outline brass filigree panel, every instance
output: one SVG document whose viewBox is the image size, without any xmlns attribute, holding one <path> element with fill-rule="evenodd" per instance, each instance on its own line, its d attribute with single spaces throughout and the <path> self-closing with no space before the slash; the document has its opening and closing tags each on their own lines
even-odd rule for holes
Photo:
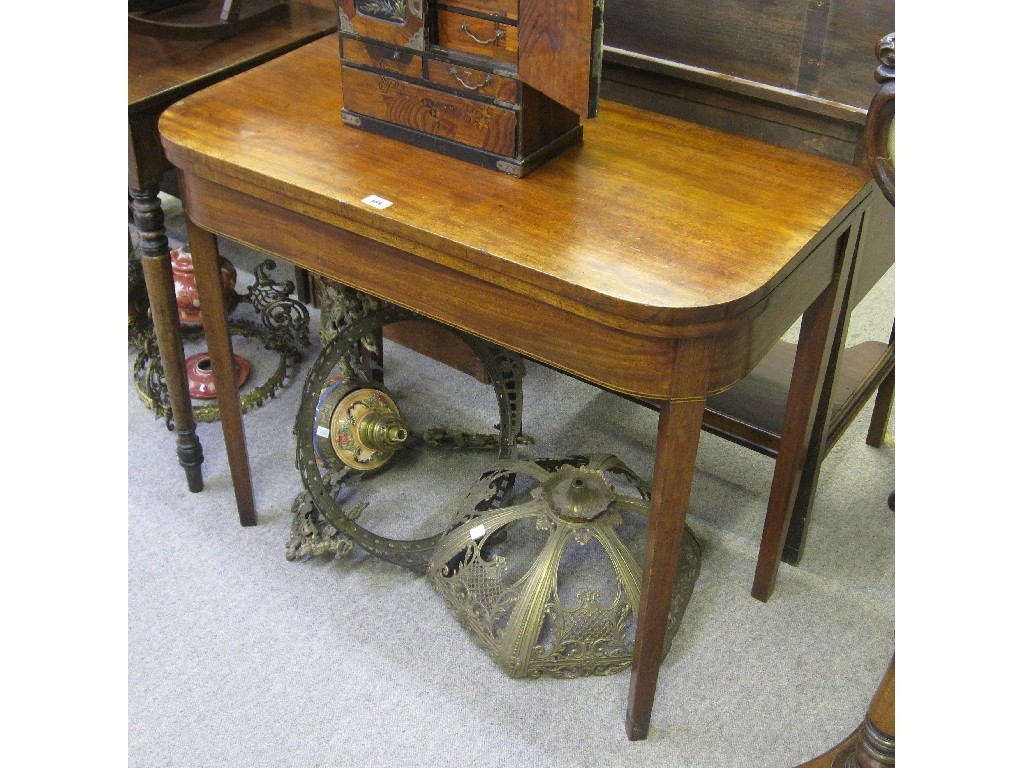
<svg viewBox="0 0 1024 768">
<path fill-rule="evenodd" d="M 631 666 L 642 571 L 640 565 L 646 532 L 649 493 L 640 479 L 614 456 L 503 462 L 482 478 L 465 499 L 451 530 L 441 539 L 428 564 L 427 577 L 465 629 L 511 677 L 537 677 L 543 674 L 564 678 L 615 673 Z M 699 574 L 700 549 L 690 529 L 686 530 L 665 646 L 666 654 Z M 512 494 L 494 491 L 514 483 Z"/>
</svg>

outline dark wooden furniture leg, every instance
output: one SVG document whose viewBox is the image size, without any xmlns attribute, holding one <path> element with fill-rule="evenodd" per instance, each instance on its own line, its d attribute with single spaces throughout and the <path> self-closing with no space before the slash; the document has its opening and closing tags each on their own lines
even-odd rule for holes
<svg viewBox="0 0 1024 768">
<path fill-rule="evenodd" d="M 640 600 L 626 715 L 626 734 L 631 741 L 647 738 L 658 677 L 662 660 L 669 611 L 680 554 L 705 404 L 705 397 L 690 400 L 663 403 L 660 408 L 655 460 Z M 696 377 L 690 381 L 699 389 L 706 386 L 709 367 L 709 348 L 703 344 L 690 344 L 689 354 L 679 354 L 676 364 L 677 381 L 681 372 Z"/>
<path fill-rule="evenodd" d="M 240 398 L 234 374 L 232 347 L 220 274 L 216 239 L 214 235 L 186 218 L 187 235 L 193 257 L 193 266 L 202 312 L 202 319 L 209 353 L 230 471 L 241 525 L 252 526 L 257 522 L 249 462 L 245 441 Z"/>
<path fill-rule="evenodd" d="M 758 600 L 767 601 L 773 590 L 796 503 L 800 495 L 806 512 L 813 497 L 824 449 L 832 387 L 845 340 L 845 324 L 860 231 L 859 222 L 837 240 L 835 270 L 832 281 L 803 315 L 784 421 L 751 594 Z M 800 526 L 801 544 L 805 526 Z"/>
<path fill-rule="evenodd" d="M 158 187 L 154 185 L 139 189 L 129 188 L 133 218 L 138 234 L 144 275 L 161 362 L 164 372 L 177 439 L 177 453 L 179 462 L 185 471 L 188 487 L 192 493 L 203 490 L 202 468 L 203 452 L 198 437 L 185 373 L 183 348 L 176 301 L 168 242 L 164 226 L 164 217 L 158 194 Z"/>
<path fill-rule="evenodd" d="M 781 560 L 791 565 L 797 565 L 803 552 L 808 522 L 813 506 L 822 463 L 827 455 L 834 387 L 842 367 L 852 310 L 851 295 L 857 278 L 859 245 L 859 228 L 853 228 L 851 238 L 854 244 L 849 244 L 843 257 L 849 264 L 838 285 L 834 312 L 830 321 L 833 325 L 831 338 L 826 347 L 828 353 L 824 370 L 820 396 L 815 410 L 805 459 L 786 531 Z"/>
<path fill-rule="evenodd" d="M 880 385 L 877 392 L 866 439 L 866 443 L 872 447 L 880 447 L 883 441 L 889 419 L 895 392 L 895 369 L 893 369 Z M 895 345 L 895 323 L 890 338 L 890 345 Z"/>
</svg>

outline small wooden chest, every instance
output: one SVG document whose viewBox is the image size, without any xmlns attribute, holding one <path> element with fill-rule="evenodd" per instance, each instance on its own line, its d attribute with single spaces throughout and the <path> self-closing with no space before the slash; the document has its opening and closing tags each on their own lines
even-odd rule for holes
<svg viewBox="0 0 1024 768">
<path fill-rule="evenodd" d="M 595 117 L 599 84 L 603 27 L 603 0 L 359 0 L 337 0 L 342 63 L 343 120 L 347 124 L 520 177 L 582 138 L 581 116 Z"/>
</svg>

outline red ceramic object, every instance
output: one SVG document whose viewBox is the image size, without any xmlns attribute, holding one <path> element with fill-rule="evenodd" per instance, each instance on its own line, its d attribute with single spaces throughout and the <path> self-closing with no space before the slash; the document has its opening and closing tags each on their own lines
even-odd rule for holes
<svg viewBox="0 0 1024 768">
<path fill-rule="evenodd" d="M 190 356 L 184 361 L 190 396 L 197 399 L 214 399 L 216 395 L 209 352 L 202 352 Z M 236 374 L 236 383 L 239 388 L 248 380 L 250 373 L 250 364 L 243 358 L 235 353 L 234 358 L 234 366 Z"/>
<path fill-rule="evenodd" d="M 192 256 L 187 244 L 170 251 L 173 278 L 178 308 L 179 321 L 184 324 L 195 325 L 201 324 L 200 303 L 193 270 Z M 234 290 L 237 277 L 236 269 L 229 260 L 220 255 L 219 263 L 225 299 L 229 313 L 237 307 L 238 297 Z"/>
</svg>

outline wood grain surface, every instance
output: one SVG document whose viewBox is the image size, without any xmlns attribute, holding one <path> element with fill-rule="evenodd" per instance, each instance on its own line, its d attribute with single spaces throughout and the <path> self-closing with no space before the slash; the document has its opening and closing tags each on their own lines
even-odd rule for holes
<svg viewBox="0 0 1024 768">
<path fill-rule="evenodd" d="M 257 31 L 219 40 L 170 40 L 132 33 L 128 34 L 128 92 L 129 118 L 149 110 L 162 101 L 165 107 L 174 99 L 198 89 L 202 84 L 216 81 L 332 32 L 337 27 L 337 17 L 333 0 L 291 0 L 287 14 L 259 26 Z"/>
<path fill-rule="evenodd" d="M 323 39 L 234 79 L 227 87 L 214 86 L 166 110 L 160 124 L 165 150 L 176 166 L 202 165 L 203 172 L 224 183 L 249 185 L 334 216 L 425 257 L 449 259 L 497 280 L 512 279 L 574 311 L 588 311 L 608 322 L 635 322 L 664 328 L 727 319 L 763 301 L 827 234 L 823 229 L 866 194 L 867 175 L 864 170 L 605 101 L 599 118 L 588 122 L 582 142 L 523 179 L 508 177 L 345 126 L 341 123 L 342 91 L 337 40 Z M 393 203 L 380 211 L 361 201 L 371 194 Z M 290 93 L 290 100 L 267 99 L 266 93 Z"/>
</svg>

